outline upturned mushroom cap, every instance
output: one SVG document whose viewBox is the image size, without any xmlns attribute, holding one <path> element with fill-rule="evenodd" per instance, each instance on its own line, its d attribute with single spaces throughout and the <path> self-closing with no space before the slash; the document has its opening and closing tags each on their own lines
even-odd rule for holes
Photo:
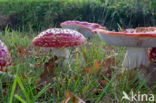
<svg viewBox="0 0 156 103">
<path fill-rule="evenodd" d="M 79 46 L 85 44 L 87 42 L 85 37 L 80 33 L 74 30 L 67 29 L 57 28 L 50 28 L 52 29 L 48 29 L 40 33 L 38 36 L 33 39 L 32 43 L 34 46 L 45 47 L 61 48 L 71 47 L 75 46 Z"/>
<path fill-rule="evenodd" d="M 73 29 L 76 30 L 81 33 L 85 36 L 87 37 L 91 37 L 94 36 L 95 33 L 93 31 L 97 29 L 106 29 L 106 27 L 102 27 L 102 26 L 96 23 L 83 22 L 77 21 L 66 21 L 62 23 L 59 25 L 63 28 Z"/>
<path fill-rule="evenodd" d="M 0 40 L 0 72 L 7 72 L 8 71 L 8 67 L 11 65 L 11 61 L 10 54 L 6 45 Z"/>
<path fill-rule="evenodd" d="M 127 29 L 123 31 L 117 32 L 105 30 L 101 30 L 101 29 L 96 30 L 96 32 L 100 35 L 101 39 L 105 41 L 107 43 L 112 45 L 121 46 L 136 47 L 156 47 L 156 27 L 137 27 L 139 28 L 131 29 Z"/>
</svg>

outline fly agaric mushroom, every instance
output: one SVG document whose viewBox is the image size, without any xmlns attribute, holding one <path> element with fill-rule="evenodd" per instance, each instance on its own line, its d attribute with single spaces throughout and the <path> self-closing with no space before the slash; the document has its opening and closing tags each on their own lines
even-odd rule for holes
<svg viewBox="0 0 156 103">
<path fill-rule="evenodd" d="M 148 56 L 147 52 L 147 48 L 152 47 L 156 47 L 156 28 L 152 27 L 137 27 L 139 28 L 131 29 L 127 29 L 123 31 L 117 32 L 110 31 L 106 30 L 103 30 L 99 29 L 95 31 L 98 33 L 102 40 L 103 40 L 107 43 L 113 45 L 119 46 L 123 46 L 128 47 L 127 49 L 123 63 L 123 66 L 127 68 L 132 69 L 137 68 L 141 66 L 148 66 L 149 64 Z"/>
<path fill-rule="evenodd" d="M 51 65 L 54 67 L 59 63 L 55 63 L 62 59 L 59 57 L 63 57 L 64 61 L 65 62 L 66 59 L 69 58 L 69 54 L 70 54 L 69 50 L 66 48 L 70 47 L 79 46 L 85 44 L 87 42 L 85 37 L 80 33 L 74 30 L 58 28 L 50 28 L 52 29 L 48 29 L 42 32 L 36 37 L 33 39 L 32 44 L 35 46 L 47 48 L 52 48 L 53 53 L 53 57 L 48 61 L 48 63 L 50 62 L 51 64 L 51 60 L 52 60 L 54 64 Z M 42 75 L 41 75 L 41 79 L 38 82 L 39 84 L 45 82 L 45 80 L 48 80 L 50 74 L 49 75 L 46 73 L 50 73 L 51 70 L 51 68 L 45 68 L 43 74 L 43 76 Z M 65 63 L 60 63 L 62 64 L 60 65 L 64 64 Z M 68 65 L 69 67 L 70 69 L 70 65 Z M 42 77 L 43 77 L 44 77 L 43 79 Z"/>
<path fill-rule="evenodd" d="M 106 29 L 106 27 L 102 27 L 102 26 L 96 23 L 83 22 L 77 21 L 66 21 L 62 23 L 59 25 L 63 28 L 66 28 L 75 30 L 81 33 L 86 37 L 90 38 L 94 36 L 95 33 L 93 31 L 97 29 Z"/>
<path fill-rule="evenodd" d="M 9 67 L 10 65 L 11 67 L 11 61 L 10 54 L 6 45 L 0 40 L 0 73 L 7 72 Z"/>
<path fill-rule="evenodd" d="M 36 37 L 33 39 L 32 44 L 35 46 L 48 48 L 52 48 L 53 52 L 53 56 L 54 55 L 58 57 L 63 57 L 68 58 L 70 53 L 68 49 L 66 48 L 70 47 L 79 46 L 85 44 L 87 42 L 85 37 L 80 33 L 74 30 L 58 28 L 50 28 L 52 29 L 48 29 L 42 32 Z"/>
</svg>

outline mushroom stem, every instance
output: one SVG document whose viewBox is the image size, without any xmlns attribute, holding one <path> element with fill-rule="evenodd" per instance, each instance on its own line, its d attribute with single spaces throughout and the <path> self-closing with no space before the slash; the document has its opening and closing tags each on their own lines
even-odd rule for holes
<svg viewBox="0 0 156 103">
<path fill-rule="evenodd" d="M 149 62 L 147 52 L 147 48 L 143 48 L 133 47 L 128 47 L 126 52 L 124 60 L 122 65 L 127 68 L 129 69 L 133 69 L 143 66 L 148 66 L 149 64 Z"/>
<path fill-rule="evenodd" d="M 59 64 L 57 65 L 63 67 L 61 66 L 65 67 L 68 66 L 69 69 L 70 67 L 69 61 L 70 57 L 70 51 L 66 48 L 55 48 L 51 49 L 53 50 L 53 55 L 58 57 L 58 60 L 55 61 L 55 63 Z"/>
<path fill-rule="evenodd" d="M 70 51 L 66 48 L 53 48 L 52 51 L 53 51 L 53 55 L 59 57 L 69 58 L 70 54 Z"/>
</svg>

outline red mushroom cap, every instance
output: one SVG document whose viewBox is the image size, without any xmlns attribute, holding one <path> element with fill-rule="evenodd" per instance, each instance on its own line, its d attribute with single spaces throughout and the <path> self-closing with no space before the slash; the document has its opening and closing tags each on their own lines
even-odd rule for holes
<svg viewBox="0 0 156 103">
<path fill-rule="evenodd" d="M 118 32 L 111 31 L 99 29 L 95 31 L 99 34 L 100 34 L 101 38 L 106 42 L 113 45 L 124 46 L 139 47 L 156 47 L 156 27 L 137 27 L 139 28 L 132 29 L 128 29 Z"/>
<path fill-rule="evenodd" d="M 0 40 L 0 72 L 7 72 L 8 71 L 8 67 L 11 65 L 11 61 L 10 54 L 6 45 Z"/>
<path fill-rule="evenodd" d="M 34 46 L 45 47 L 61 48 L 66 47 L 78 46 L 86 43 L 87 42 L 85 37 L 80 33 L 74 30 L 67 29 L 57 28 L 50 28 L 52 29 L 48 29 L 42 32 L 36 37 L 33 39 L 32 43 Z"/>
<path fill-rule="evenodd" d="M 94 35 L 92 34 L 96 34 L 95 33 L 94 31 L 97 29 L 106 29 L 106 27 L 104 27 L 96 23 L 83 22 L 77 21 L 66 21 L 60 24 L 60 26 L 64 28 L 75 29 L 79 32 L 85 35 L 86 36 L 90 37 Z"/>
<path fill-rule="evenodd" d="M 77 21 L 66 21 L 60 24 L 63 28 L 63 26 L 71 25 L 80 26 L 78 27 L 82 28 L 90 30 L 101 29 L 106 29 L 106 27 L 102 27 L 102 26 L 96 23 L 83 22 Z"/>
<path fill-rule="evenodd" d="M 156 37 L 156 27 L 138 27 L 134 29 L 126 29 L 119 32 L 110 31 L 104 30 L 97 30 L 102 32 L 105 33 L 106 33 L 110 35 L 126 36 L 135 37 L 144 37 L 142 38 L 147 37 Z"/>
</svg>

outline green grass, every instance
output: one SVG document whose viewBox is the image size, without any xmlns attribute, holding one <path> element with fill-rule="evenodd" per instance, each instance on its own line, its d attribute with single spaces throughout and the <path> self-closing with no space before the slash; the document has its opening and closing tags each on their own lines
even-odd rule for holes
<svg viewBox="0 0 156 103">
<path fill-rule="evenodd" d="M 84 69 L 88 67 L 93 67 L 94 61 L 95 59 L 100 62 L 105 61 L 107 57 L 113 54 L 107 47 L 110 47 L 98 38 L 99 37 L 89 40 L 87 45 L 82 46 L 82 50 L 77 53 L 77 54 L 73 56 L 73 59 L 69 61 L 71 67 L 66 66 L 62 66 L 58 67 L 54 73 L 49 78 L 51 79 L 51 83 L 46 85 L 40 86 L 36 83 L 44 69 L 44 63 L 50 58 L 49 54 L 41 56 L 38 56 L 34 54 L 25 54 L 21 56 L 18 51 L 17 47 L 25 47 L 28 53 L 30 51 L 39 53 L 39 52 L 43 53 L 42 49 L 36 48 L 31 45 L 31 39 L 38 33 L 28 32 L 20 32 L 16 31 L 8 32 L 6 29 L 5 34 L 0 34 L 0 37 L 2 40 L 8 47 L 10 51 L 12 59 L 12 66 L 9 71 L 10 74 L 15 75 L 14 80 L 6 80 L 6 86 L 2 88 L 2 83 L 0 80 L 0 103 L 32 103 L 38 102 L 55 103 L 59 103 L 65 99 L 64 91 L 69 90 L 75 95 L 79 96 L 81 98 L 86 101 L 90 101 L 90 103 L 112 103 L 113 101 L 117 101 L 121 103 L 121 99 L 123 95 L 122 91 L 129 92 L 132 90 L 135 91 L 139 91 L 142 93 L 154 93 L 156 90 L 156 88 L 151 88 L 147 87 L 143 81 L 138 81 L 137 73 L 132 77 L 128 77 L 126 73 L 119 74 L 119 70 L 123 67 L 121 66 L 123 58 L 125 52 L 125 48 L 117 47 L 112 47 L 112 50 L 119 54 L 115 57 L 116 63 L 110 66 L 110 72 L 103 72 L 107 68 L 104 66 L 100 67 L 100 71 L 96 73 L 92 74 L 85 74 Z M 105 80 L 108 82 L 100 86 L 100 81 Z M 87 63 L 82 59 L 84 56 L 84 52 L 87 59 Z M 1 76 L 0 79 L 4 79 Z M 126 100 L 125 103 L 129 103 Z"/>
<path fill-rule="evenodd" d="M 48 28 L 56 26 L 59 27 L 59 24 L 67 20 L 77 20 L 84 21 L 95 22 L 107 27 L 112 30 L 117 30 L 119 26 L 119 25 L 123 28 L 130 28 L 144 26 L 155 26 L 156 24 L 156 5 L 155 0 L 140 0 L 142 1 L 136 0 L 8 0 L 0 0 L 0 16 L 4 16 L 9 19 L 8 20 L 11 28 L 15 30 L 19 30 L 19 28 L 22 32 L 23 30 L 28 31 L 30 27 L 31 28 L 35 31 L 40 31 L 45 29 Z M 1 25 L 0 28 L 2 28 Z"/>
<path fill-rule="evenodd" d="M 27 2 L 39 2 L 44 1 L 42 2 L 48 1 L 52 1 L 50 0 L 0 0 L 0 2 L 10 2 L 8 1 L 15 2 L 22 2 L 20 1 L 24 2 L 22 1 Z"/>
</svg>

